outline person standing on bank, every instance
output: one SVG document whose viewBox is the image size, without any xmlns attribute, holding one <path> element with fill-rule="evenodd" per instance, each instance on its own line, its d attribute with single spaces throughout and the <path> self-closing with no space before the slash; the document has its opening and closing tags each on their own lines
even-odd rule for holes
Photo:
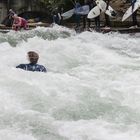
<svg viewBox="0 0 140 140">
<path fill-rule="evenodd" d="M 38 53 L 37 53 L 33 51 L 29 51 L 27 54 L 28 59 L 30 63 L 28 64 L 21 64 L 15 67 L 18 68 L 28 71 L 37 72 L 47 72 L 46 68 L 42 65 L 37 64 L 39 57 Z"/>
<path fill-rule="evenodd" d="M 59 12 L 60 16 L 59 14 L 60 21 L 60 25 L 63 25 L 63 19 L 62 14 L 64 13 L 64 9 L 62 4 L 59 8 Z"/>
<path fill-rule="evenodd" d="M 58 8 L 56 8 L 53 12 L 53 23 L 60 25 L 61 25 L 61 20 L 62 18 Z"/>
<path fill-rule="evenodd" d="M 105 16 L 105 25 L 106 27 L 110 27 L 111 26 L 109 17 L 106 13 Z M 103 0 L 105 1 L 107 5 L 106 10 L 108 9 L 110 0 Z"/>
<path fill-rule="evenodd" d="M 82 7 L 81 6 L 78 0 L 76 0 L 75 3 L 75 8 L 74 12 L 76 25 L 76 28 L 79 28 L 80 26 L 80 19 L 81 17 L 78 13 L 77 15 L 78 8 Z"/>
<path fill-rule="evenodd" d="M 132 19 L 133 25 L 129 28 L 137 28 L 138 27 L 137 16 L 137 11 L 139 10 L 136 10 L 132 15 Z M 132 10 L 134 9 L 135 2 L 138 0 L 131 0 Z"/>
<path fill-rule="evenodd" d="M 2 24 L 6 25 L 8 27 L 12 27 L 14 19 L 11 17 L 16 13 L 11 9 L 10 9 L 7 16 L 6 17 L 2 22 Z"/>
<path fill-rule="evenodd" d="M 99 32 L 100 30 L 100 15 L 96 17 L 95 18 L 95 30 Z M 93 4 L 93 9 L 96 5 L 97 7 L 96 0 L 93 0 L 92 2 Z"/>
<path fill-rule="evenodd" d="M 91 23 L 90 19 L 87 18 L 87 15 L 83 15 L 83 29 L 87 28 L 86 27 L 86 24 L 88 24 L 87 30 L 88 28 L 89 30 Z M 88 5 L 89 7 L 89 12 L 91 10 L 93 6 L 92 1 L 93 0 L 85 0 L 84 2 L 85 6 Z"/>
</svg>

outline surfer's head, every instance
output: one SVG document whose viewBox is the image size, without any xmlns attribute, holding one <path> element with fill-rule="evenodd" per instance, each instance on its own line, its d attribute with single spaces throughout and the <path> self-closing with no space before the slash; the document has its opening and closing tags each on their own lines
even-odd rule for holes
<svg viewBox="0 0 140 140">
<path fill-rule="evenodd" d="M 33 51 L 30 51 L 27 53 L 28 59 L 30 62 L 31 63 L 36 64 L 38 61 L 39 57 L 38 53 L 37 53 Z"/>
</svg>

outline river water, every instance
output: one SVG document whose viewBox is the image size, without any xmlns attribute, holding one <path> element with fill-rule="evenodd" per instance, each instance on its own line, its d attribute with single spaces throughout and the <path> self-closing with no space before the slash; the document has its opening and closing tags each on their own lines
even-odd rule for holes
<svg viewBox="0 0 140 140">
<path fill-rule="evenodd" d="M 57 26 L 50 28 L 39 27 L 30 31 L 17 32 L 11 31 L 6 34 L 0 33 L 0 64 L 0 140 L 139 140 L 140 138 L 140 37 L 128 35 L 123 35 L 116 33 L 104 34 L 93 32 L 84 32 L 80 34 L 76 34 L 73 30 Z M 47 67 L 48 73 L 40 73 L 24 71 L 14 68 L 21 63 L 28 63 L 26 53 L 32 50 L 38 52 L 40 56 L 39 63 Z"/>
</svg>

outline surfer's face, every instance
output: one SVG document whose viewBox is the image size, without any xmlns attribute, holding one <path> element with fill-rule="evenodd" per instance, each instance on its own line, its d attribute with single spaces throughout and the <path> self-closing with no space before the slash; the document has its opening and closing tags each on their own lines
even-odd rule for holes
<svg viewBox="0 0 140 140">
<path fill-rule="evenodd" d="M 30 62 L 33 63 L 37 63 L 38 59 L 39 59 L 39 55 L 35 52 L 33 51 L 31 51 L 27 53 L 27 57 Z"/>
</svg>

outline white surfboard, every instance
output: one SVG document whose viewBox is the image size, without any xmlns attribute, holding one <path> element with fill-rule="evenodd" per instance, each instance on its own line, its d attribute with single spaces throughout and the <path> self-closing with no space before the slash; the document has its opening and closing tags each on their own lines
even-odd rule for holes
<svg viewBox="0 0 140 140">
<path fill-rule="evenodd" d="M 87 18 L 91 19 L 96 17 L 100 15 L 101 11 L 100 13 L 100 8 L 98 6 L 94 6 L 96 7 L 92 8 L 87 17 Z"/>
<path fill-rule="evenodd" d="M 112 14 L 114 13 L 112 12 L 116 13 L 114 9 L 110 6 L 107 7 L 109 8 L 105 11 L 105 15 L 106 14 L 111 17 L 113 18 L 117 16 Z"/>
<path fill-rule="evenodd" d="M 112 15 L 113 11 L 115 14 L 115 10 L 110 6 L 109 5 L 107 10 L 107 6 L 106 2 L 105 2 L 102 0 L 96 0 L 96 4 L 98 5 L 102 12 L 106 12 L 104 13 L 108 15 L 111 17 L 116 17 Z"/>
<path fill-rule="evenodd" d="M 107 11 L 106 10 L 107 5 L 106 2 L 105 2 L 102 0 L 96 0 L 97 7 L 98 5 L 99 7 L 102 11 L 103 12 Z"/>
<path fill-rule="evenodd" d="M 85 5 L 79 8 L 78 9 L 76 13 L 76 14 L 83 15 L 87 15 L 88 14 L 90 10 L 89 5 Z"/>
<path fill-rule="evenodd" d="M 63 18 L 63 20 L 65 20 L 70 18 L 74 15 L 72 14 L 86 15 L 88 14 L 90 10 L 89 11 L 89 6 L 88 5 L 84 5 L 84 6 L 79 7 L 76 11 L 75 13 L 75 9 L 72 9 L 66 12 L 61 15 Z"/>
<path fill-rule="evenodd" d="M 133 10 L 131 5 L 129 8 L 125 13 L 122 19 L 122 23 L 124 21 L 134 13 L 140 6 L 140 0 L 136 1 L 138 2 L 135 2 Z"/>
<path fill-rule="evenodd" d="M 63 21 L 64 20 L 71 18 L 73 16 L 75 9 L 72 9 L 66 12 L 61 15 L 63 17 Z"/>
</svg>

